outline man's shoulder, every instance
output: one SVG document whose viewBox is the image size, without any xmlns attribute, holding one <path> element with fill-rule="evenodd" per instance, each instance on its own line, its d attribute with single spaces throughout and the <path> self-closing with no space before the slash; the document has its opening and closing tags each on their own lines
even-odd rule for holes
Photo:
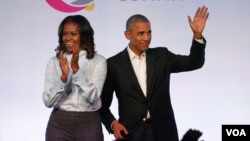
<svg viewBox="0 0 250 141">
<path fill-rule="evenodd" d="M 118 60 L 124 57 L 124 56 L 128 56 L 128 53 L 126 49 L 123 50 L 112 56 L 107 59 L 110 60 L 117 60 L 118 58 Z"/>
<path fill-rule="evenodd" d="M 149 50 L 157 50 L 155 51 L 160 50 L 164 50 L 168 48 L 164 47 L 160 46 L 161 47 L 150 47 Z"/>
<path fill-rule="evenodd" d="M 165 47 L 152 47 L 154 48 L 150 48 L 145 52 L 150 53 L 162 53 L 167 51 L 169 50 Z"/>
<path fill-rule="evenodd" d="M 110 63 L 111 60 L 112 62 L 115 61 L 119 61 L 124 59 L 129 58 L 129 57 L 128 53 L 126 49 L 123 50 L 112 56 L 107 59 Z M 149 48 L 146 52 L 148 54 L 153 54 L 157 55 L 155 54 L 160 54 L 168 52 L 168 49 L 165 47 L 151 47 L 153 48 Z"/>
</svg>

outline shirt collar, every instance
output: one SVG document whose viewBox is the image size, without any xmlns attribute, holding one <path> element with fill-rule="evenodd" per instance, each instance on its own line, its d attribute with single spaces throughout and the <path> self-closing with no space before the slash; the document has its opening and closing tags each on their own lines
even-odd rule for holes
<svg viewBox="0 0 250 141">
<path fill-rule="evenodd" d="M 129 47 L 130 46 L 127 46 L 127 50 L 129 55 L 130 60 L 132 60 L 136 58 L 138 58 L 140 57 L 136 55 Z M 141 57 L 146 57 L 146 52 L 144 51 L 141 55 Z"/>
<path fill-rule="evenodd" d="M 79 53 L 79 57 L 84 56 L 86 56 L 87 53 L 86 50 L 81 50 Z M 72 54 L 70 54 L 66 53 L 66 56 L 70 56 L 71 58 Z"/>
<path fill-rule="evenodd" d="M 82 49 L 79 53 L 80 58 L 82 56 L 86 56 L 87 52 L 87 51 L 83 49 L 83 51 Z"/>
</svg>

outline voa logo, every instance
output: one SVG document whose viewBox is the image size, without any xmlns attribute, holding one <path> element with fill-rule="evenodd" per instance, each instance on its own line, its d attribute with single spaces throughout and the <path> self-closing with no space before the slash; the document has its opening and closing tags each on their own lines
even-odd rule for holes
<svg viewBox="0 0 250 141">
<path fill-rule="evenodd" d="M 246 133 L 244 129 L 226 129 L 226 132 L 228 136 L 246 136 Z"/>
<path fill-rule="evenodd" d="M 95 5 L 94 0 L 46 0 L 47 3 L 52 7 L 57 10 L 61 12 L 71 13 L 76 12 L 83 10 L 90 11 L 94 9 Z"/>
</svg>

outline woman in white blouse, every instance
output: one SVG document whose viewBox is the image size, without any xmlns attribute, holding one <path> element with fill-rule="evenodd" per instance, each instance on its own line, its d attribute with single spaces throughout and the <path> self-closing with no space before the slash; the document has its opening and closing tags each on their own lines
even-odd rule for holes
<svg viewBox="0 0 250 141">
<path fill-rule="evenodd" d="M 88 20 L 84 17 L 80 15 L 67 16 L 60 24 L 58 30 L 59 44 L 56 50 L 56 55 L 49 60 L 46 68 L 43 95 L 43 100 L 46 106 L 53 109 L 49 119 L 46 131 L 46 141 L 103 141 L 103 135 L 100 116 L 98 111 L 101 106 L 101 101 L 100 96 L 104 81 L 105 81 L 107 69 L 106 59 L 95 51 L 94 36 L 94 32 Z"/>
</svg>

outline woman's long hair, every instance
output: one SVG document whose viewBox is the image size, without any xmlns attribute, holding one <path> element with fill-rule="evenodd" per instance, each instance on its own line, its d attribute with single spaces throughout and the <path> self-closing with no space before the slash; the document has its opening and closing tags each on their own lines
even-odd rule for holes
<svg viewBox="0 0 250 141">
<path fill-rule="evenodd" d="M 67 50 L 67 49 L 63 42 L 62 38 L 63 34 L 63 29 L 66 23 L 71 22 L 75 23 L 78 25 L 79 29 L 81 43 L 80 48 L 81 48 L 87 51 L 87 59 L 90 59 L 94 57 L 95 53 L 94 33 L 94 31 L 89 22 L 84 16 L 78 15 L 70 15 L 72 16 L 67 16 L 60 24 L 58 30 L 59 44 L 57 48 L 54 50 L 57 52 L 56 55 L 58 58 L 61 50 L 64 54 Z"/>
</svg>

